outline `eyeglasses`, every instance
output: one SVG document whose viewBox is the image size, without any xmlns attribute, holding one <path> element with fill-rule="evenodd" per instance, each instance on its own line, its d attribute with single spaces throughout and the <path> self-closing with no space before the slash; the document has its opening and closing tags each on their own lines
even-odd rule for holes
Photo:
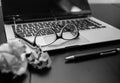
<svg viewBox="0 0 120 83">
<path fill-rule="evenodd" d="M 47 32 L 47 34 L 42 36 L 42 38 L 44 41 L 45 42 L 43 46 L 46 46 L 51 45 L 59 39 L 68 40 L 72 40 L 78 38 L 79 34 L 79 31 L 77 27 L 73 24 L 67 23 L 60 31 L 58 34 L 56 30 L 55 32 L 55 29 L 51 27 L 50 29 L 50 27 L 46 28 L 39 29 L 35 36 L 35 41 L 36 43 L 40 41 L 40 39 L 39 35 L 43 32 L 45 32 L 43 31 Z"/>
<path fill-rule="evenodd" d="M 49 27 L 41 28 L 36 32 L 33 43 L 26 39 L 17 34 L 15 30 L 15 34 L 17 37 L 22 39 L 28 43 L 33 46 L 37 46 L 37 43 L 41 41 L 41 37 L 43 37 L 42 38 L 44 41 L 45 42 L 44 45 L 40 46 L 42 47 L 46 46 L 51 45 L 59 39 L 68 40 L 72 40 L 78 38 L 80 34 L 79 35 L 79 30 L 78 29 L 74 24 L 70 23 L 66 23 L 65 26 L 62 27 L 59 33 L 52 27 Z M 13 19 L 14 21 L 14 25 L 16 25 L 15 18 Z M 41 36 L 42 35 L 40 34 L 45 32 L 47 32 L 47 34 L 45 33 L 45 34 Z"/>
</svg>

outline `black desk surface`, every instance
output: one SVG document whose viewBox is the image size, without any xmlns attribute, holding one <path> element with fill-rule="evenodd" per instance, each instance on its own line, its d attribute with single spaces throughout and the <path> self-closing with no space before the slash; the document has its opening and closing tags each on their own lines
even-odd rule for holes
<svg viewBox="0 0 120 83">
<path fill-rule="evenodd" d="M 43 73 L 34 72 L 30 71 L 27 76 L 23 82 L 28 83 L 120 83 L 120 52 L 119 54 L 107 57 L 94 59 L 81 62 L 73 63 L 66 64 L 64 59 L 67 55 L 68 56 L 76 54 L 78 55 L 83 53 L 90 52 L 98 51 L 110 48 L 113 48 L 120 47 L 120 44 L 110 43 L 109 44 L 101 45 L 90 46 L 86 47 L 82 47 L 67 49 L 57 51 L 49 52 L 50 55 L 52 60 L 52 66 L 51 70 L 47 71 Z M 95 5 L 91 5 L 92 13 L 93 11 L 93 16 L 110 24 L 116 27 L 120 28 L 120 9 L 117 5 L 105 4 L 93 4 Z M 0 13 L 0 43 L 6 42 L 6 40 L 5 38 L 3 24 L 1 12 Z M 29 79 L 30 75 L 31 73 L 31 79 Z"/>
</svg>

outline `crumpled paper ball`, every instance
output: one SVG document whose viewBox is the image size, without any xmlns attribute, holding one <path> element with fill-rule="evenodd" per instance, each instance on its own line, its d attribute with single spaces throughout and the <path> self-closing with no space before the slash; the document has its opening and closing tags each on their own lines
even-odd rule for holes
<svg viewBox="0 0 120 83">
<path fill-rule="evenodd" d="M 43 52 L 41 48 L 39 47 L 41 46 L 33 47 L 29 46 L 31 45 L 26 44 L 26 42 L 24 41 L 20 41 L 25 44 L 26 48 L 26 57 L 28 61 L 28 62 L 33 68 L 41 70 L 42 69 L 47 68 L 51 68 L 52 61 L 48 53 L 47 52 Z"/>
<path fill-rule="evenodd" d="M 1 44 L 0 47 L 0 71 L 3 73 L 12 73 L 16 75 L 21 75 L 26 73 L 27 67 L 29 63 L 32 67 L 33 65 L 33 68 L 40 69 L 40 70 L 45 68 L 49 68 L 51 67 L 51 63 L 52 63 L 51 59 L 48 53 L 47 52 L 43 52 L 39 46 L 35 47 L 31 47 L 31 46 L 27 44 L 28 43 L 20 39 L 16 39 L 18 40 L 14 40 L 8 43 Z"/>
<path fill-rule="evenodd" d="M 34 57 L 34 53 L 33 55 L 31 52 L 30 57 L 26 58 L 28 59 L 28 62 L 33 68 L 43 70 L 41 69 L 47 68 L 51 68 L 51 64 L 52 62 L 50 57 L 48 53 L 47 52 L 43 52 L 42 54 L 41 52 L 39 59 L 38 57 L 36 58 Z"/>
<path fill-rule="evenodd" d="M 10 73 L 10 72 L 16 75 L 21 75 L 25 73 L 26 72 L 28 63 L 26 58 L 25 55 L 25 49 L 26 49 L 25 45 L 20 42 L 18 41 L 20 40 L 16 40 L 8 43 L 5 43 L 0 45 L 0 71 L 3 73 Z"/>
</svg>

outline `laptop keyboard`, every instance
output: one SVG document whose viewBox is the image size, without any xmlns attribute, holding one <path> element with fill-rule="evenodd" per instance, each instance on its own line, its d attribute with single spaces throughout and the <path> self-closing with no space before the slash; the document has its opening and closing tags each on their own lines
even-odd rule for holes
<svg viewBox="0 0 120 83">
<path fill-rule="evenodd" d="M 26 37 L 35 36 L 36 32 L 41 28 L 43 28 L 41 31 L 40 34 L 37 34 L 41 36 L 44 35 L 49 35 L 50 33 L 51 32 L 45 29 L 44 28 L 48 27 L 53 28 L 57 34 L 58 33 L 59 33 L 61 29 L 65 26 L 66 23 L 71 23 L 75 25 L 78 29 L 79 30 L 81 31 L 86 30 L 96 29 L 101 28 L 105 28 L 105 26 L 103 26 L 100 24 L 88 18 L 83 18 L 85 19 L 69 19 L 65 20 L 51 21 L 38 22 L 30 23 L 17 24 L 15 28 L 14 25 L 12 26 L 14 30 L 15 31 L 20 35 L 23 37 Z"/>
</svg>

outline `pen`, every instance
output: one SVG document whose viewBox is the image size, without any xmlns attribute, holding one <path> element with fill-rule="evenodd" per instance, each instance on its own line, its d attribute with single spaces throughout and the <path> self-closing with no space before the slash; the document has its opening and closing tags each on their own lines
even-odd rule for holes
<svg viewBox="0 0 120 83">
<path fill-rule="evenodd" d="M 119 52 L 120 52 L 120 48 L 113 48 L 115 49 L 110 49 L 105 51 L 92 53 L 88 54 L 80 55 L 75 55 L 66 57 L 65 60 L 67 62 L 80 60 L 83 60 L 81 61 L 86 60 L 99 57 L 102 56 L 110 55 L 115 54 Z"/>
</svg>

